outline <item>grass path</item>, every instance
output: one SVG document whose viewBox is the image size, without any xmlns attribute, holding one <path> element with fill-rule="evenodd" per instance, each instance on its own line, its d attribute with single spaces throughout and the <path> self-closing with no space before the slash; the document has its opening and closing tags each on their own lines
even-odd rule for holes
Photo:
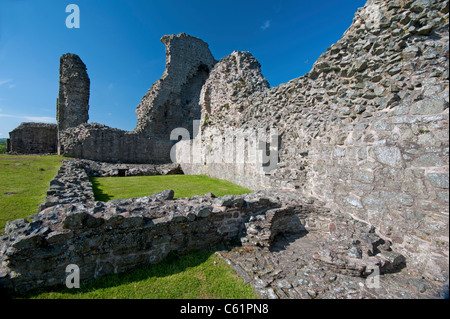
<svg viewBox="0 0 450 319">
<path fill-rule="evenodd" d="M 0 233 L 3 233 L 6 221 L 13 220 L 20 218 L 26 218 L 30 215 L 36 214 L 40 204 L 44 202 L 49 184 L 56 174 L 59 169 L 63 157 L 53 155 L 47 156 L 19 156 L 0 154 Z"/>
</svg>

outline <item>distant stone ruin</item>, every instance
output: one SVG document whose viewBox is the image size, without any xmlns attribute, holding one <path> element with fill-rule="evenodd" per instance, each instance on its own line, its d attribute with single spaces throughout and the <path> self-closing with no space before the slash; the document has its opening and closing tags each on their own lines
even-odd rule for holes
<svg viewBox="0 0 450 319">
<path fill-rule="evenodd" d="M 184 128 L 193 133 L 192 126 L 192 120 L 200 120 L 201 112 L 199 101 L 201 89 L 216 62 L 209 50 L 208 45 L 202 40 L 182 33 L 178 35 L 165 36 L 160 40 L 166 47 L 166 69 L 161 79 L 157 81 L 143 98 L 136 111 L 138 118 L 137 126 L 133 132 L 120 130 L 94 123 L 90 124 L 80 123 L 79 119 L 87 119 L 87 100 L 80 101 L 81 107 L 75 107 L 62 104 L 62 100 L 59 101 L 59 112 L 72 113 L 71 109 L 79 109 L 81 116 L 76 116 L 74 121 L 65 121 L 64 125 L 60 125 L 59 136 L 59 145 L 64 155 L 101 161 L 129 163 L 150 163 L 161 164 L 170 162 L 170 150 L 177 140 L 170 140 L 170 132 L 176 128 Z M 79 77 L 78 69 L 70 69 L 71 63 L 61 63 L 61 74 L 76 74 L 71 77 Z M 60 78 L 60 95 L 66 91 L 64 78 Z M 81 76 L 77 83 L 89 82 L 87 76 Z M 70 91 L 63 94 L 70 95 Z M 72 59 L 74 55 L 68 55 Z M 77 95 L 75 101 L 79 100 Z M 88 85 L 79 85 L 83 87 Z"/>
<path fill-rule="evenodd" d="M 87 121 L 89 80 L 83 63 L 74 55 L 62 56 L 58 113 L 58 141 L 61 154 L 82 159 L 65 162 L 58 176 L 51 184 L 46 202 L 31 223 L 24 220 L 9 222 L 1 246 L 2 265 L 0 283 L 11 291 L 20 292 L 62 284 L 68 262 L 79 264 L 87 280 L 159 261 L 171 251 L 185 252 L 229 239 L 239 239 L 244 247 L 219 252 L 264 298 L 437 298 L 448 281 L 449 233 L 449 129 L 449 0 L 368 0 L 342 38 L 319 57 L 308 74 L 271 88 L 261 73 L 260 64 L 250 53 L 236 51 L 216 62 L 204 41 L 184 34 L 164 36 L 161 40 L 166 47 L 166 70 L 137 106 L 138 124 L 131 133 Z M 83 160 L 135 164 L 170 164 L 172 158 L 185 174 L 202 174 L 227 180 L 253 190 L 254 194 L 216 199 L 210 195 L 174 201 L 170 192 L 106 204 L 93 200 L 88 178 L 96 165 Z M 277 131 L 276 138 L 251 139 L 251 132 L 267 133 Z M 265 170 L 268 159 L 275 161 L 276 170 Z"/>
<path fill-rule="evenodd" d="M 10 138 L 8 139 L 6 152 L 10 153 L 25 154 L 55 154 L 57 151 L 57 124 L 35 123 L 29 122 L 31 123 L 23 123 L 9 133 Z"/>
</svg>

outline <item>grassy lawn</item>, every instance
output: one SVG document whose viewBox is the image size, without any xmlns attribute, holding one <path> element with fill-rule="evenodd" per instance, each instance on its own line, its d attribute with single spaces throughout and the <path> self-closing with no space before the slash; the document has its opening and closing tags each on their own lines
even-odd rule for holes
<svg viewBox="0 0 450 319">
<path fill-rule="evenodd" d="M 6 139 L 0 139 L 0 154 L 2 154 L 6 152 Z"/>
<path fill-rule="evenodd" d="M 249 190 L 238 186 L 227 181 L 216 179 L 201 175 L 168 175 L 166 176 L 151 176 L 129 177 L 116 177 L 94 178 L 89 179 L 93 185 L 95 197 L 96 200 L 103 201 L 136 197 L 144 197 L 168 189 L 173 189 L 175 194 L 175 198 L 191 197 L 195 195 L 203 195 L 212 191 L 216 196 L 231 195 L 238 195 L 252 192 Z"/>
<path fill-rule="evenodd" d="M 238 277 L 226 262 L 210 251 L 202 250 L 182 256 L 172 254 L 160 263 L 155 265 L 120 274 L 109 275 L 80 285 L 79 289 L 68 289 L 58 292 L 45 292 L 29 297 L 35 299 L 255 299 L 259 298 L 250 285 L 245 284 L 242 278 Z"/>
<path fill-rule="evenodd" d="M 62 157 L 53 155 L 49 156 L 20 156 L 0 154 L 0 234 L 4 232 L 6 221 L 13 220 L 20 218 L 26 218 L 30 215 L 36 214 L 40 203 L 44 202 L 49 184 L 56 174 L 61 164 Z"/>
</svg>

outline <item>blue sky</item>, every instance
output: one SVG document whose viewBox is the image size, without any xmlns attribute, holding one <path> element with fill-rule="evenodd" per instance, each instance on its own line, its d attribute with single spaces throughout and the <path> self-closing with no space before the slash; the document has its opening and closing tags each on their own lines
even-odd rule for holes
<svg viewBox="0 0 450 319">
<path fill-rule="evenodd" d="M 145 92 L 163 75 L 165 64 L 165 49 L 160 39 L 163 35 L 183 32 L 202 39 L 209 44 L 212 54 L 218 60 L 235 50 L 250 51 L 262 65 L 262 71 L 272 87 L 308 73 L 314 62 L 328 47 L 337 42 L 352 22 L 355 12 L 365 4 L 365 0 L 327 0 L 315 1 L 291 0 L 259 1 L 241 0 L 214 1 L 148 0 L 0 0 L 0 138 L 4 137 L 22 122 L 55 122 L 59 71 L 59 56 L 69 52 L 78 54 L 87 66 L 91 81 L 90 122 L 95 122 L 126 130 L 133 130 L 136 124 L 135 110 Z M 67 28 L 65 23 L 68 14 L 65 7 L 70 4 L 77 4 L 80 10 L 80 28 Z"/>
</svg>

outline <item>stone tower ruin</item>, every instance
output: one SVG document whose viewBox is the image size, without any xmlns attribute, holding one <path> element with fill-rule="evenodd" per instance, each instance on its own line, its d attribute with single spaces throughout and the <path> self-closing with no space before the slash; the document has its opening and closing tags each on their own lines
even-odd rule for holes
<svg viewBox="0 0 450 319">
<path fill-rule="evenodd" d="M 89 110 L 90 80 L 88 75 L 86 66 L 80 58 L 80 57 L 72 53 L 68 53 L 61 56 L 60 61 L 59 84 L 59 95 L 57 101 L 57 111 L 58 141 L 58 154 L 64 154 L 64 149 L 60 142 L 59 132 L 88 122 L 89 116 L 88 112 Z"/>
<path fill-rule="evenodd" d="M 192 133 L 192 120 L 200 120 L 201 110 L 199 102 L 201 90 L 216 62 L 209 49 L 208 44 L 200 39 L 182 33 L 178 35 L 166 35 L 160 40 L 166 46 L 166 68 L 163 75 L 142 99 L 136 110 L 138 118 L 136 132 L 151 136 L 167 138 L 172 130 L 180 127 L 188 129 Z"/>
</svg>

